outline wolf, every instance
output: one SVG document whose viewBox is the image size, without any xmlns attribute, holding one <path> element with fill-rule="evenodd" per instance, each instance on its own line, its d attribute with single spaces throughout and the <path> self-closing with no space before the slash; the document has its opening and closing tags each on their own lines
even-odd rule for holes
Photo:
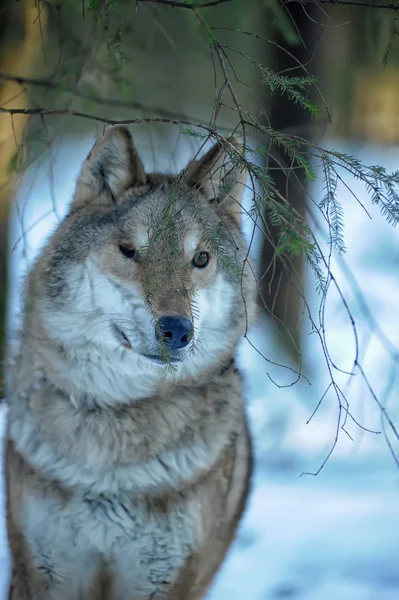
<svg viewBox="0 0 399 600">
<path fill-rule="evenodd" d="M 123 125 L 106 128 L 83 163 L 69 211 L 45 245 L 27 277 L 19 351 L 10 384 L 6 443 L 7 527 L 13 566 L 8 600 L 198 600 L 204 597 L 233 539 L 248 498 L 252 465 L 252 450 L 243 401 L 242 381 L 233 361 L 237 345 L 256 315 L 255 283 L 241 226 L 241 194 L 246 182 L 239 147 L 234 138 L 220 138 L 202 158 L 195 159 L 178 175 L 146 173 L 128 130 Z"/>
</svg>

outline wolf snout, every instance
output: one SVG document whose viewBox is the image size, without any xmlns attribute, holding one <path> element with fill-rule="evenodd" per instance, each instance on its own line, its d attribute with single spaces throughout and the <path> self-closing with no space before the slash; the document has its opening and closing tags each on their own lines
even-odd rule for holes
<svg viewBox="0 0 399 600">
<path fill-rule="evenodd" d="M 159 339 L 162 339 L 165 344 L 172 350 L 176 350 L 181 349 L 187 346 L 192 338 L 193 330 L 192 322 L 186 318 L 178 316 L 164 316 L 159 319 L 156 325 L 156 334 Z"/>
</svg>

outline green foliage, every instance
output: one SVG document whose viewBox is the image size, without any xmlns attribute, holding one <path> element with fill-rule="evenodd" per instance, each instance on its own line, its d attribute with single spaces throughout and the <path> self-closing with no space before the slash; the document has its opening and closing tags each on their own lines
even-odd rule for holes
<svg viewBox="0 0 399 600">
<path fill-rule="evenodd" d="M 315 278 L 315 288 L 317 293 L 324 295 L 326 291 L 327 283 L 327 276 L 325 262 L 321 252 L 317 244 L 314 243 L 307 246 L 305 244 L 304 249 L 305 257 L 306 261 L 312 270 L 314 274 Z"/>
<path fill-rule="evenodd" d="M 259 126 L 263 132 L 267 134 L 275 145 L 283 149 L 284 152 L 293 164 L 303 169 L 306 181 L 313 182 L 316 180 L 316 174 L 314 170 L 310 165 L 307 159 L 301 149 L 304 145 L 303 141 L 295 137 L 284 134 L 268 126 Z M 269 151 L 267 148 L 259 146 L 258 149 L 258 153 L 266 157 Z"/>
<path fill-rule="evenodd" d="M 399 182 L 399 170 L 389 174 L 383 166 L 367 166 L 362 164 L 360 160 L 354 157 L 336 150 L 321 150 L 322 156 L 327 156 L 332 163 L 341 167 L 357 179 L 363 182 L 373 204 L 377 205 L 385 219 L 392 225 L 397 225 L 399 221 L 399 194 L 398 190 Z"/>
<path fill-rule="evenodd" d="M 209 251 L 219 258 L 218 259 L 223 267 L 236 281 L 240 281 L 241 277 L 244 276 L 242 265 L 238 264 L 236 259 L 228 254 L 225 243 L 223 239 L 222 230 L 220 229 L 215 231 L 202 219 L 200 219 L 201 227 L 201 237 L 204 243 L 209 247 Z"/>
<path fill-rule="evenodd" d="M 183 135 L 186 135 L 195 138 L 203 140 L 209 137 L 209 134 L 204 133 L 190 129 L 192 128 L 183 127 L 181 131 Z"/>
<path fill-rule="evenodd" d="M 278 243 L 274 253 L 275 258 L 284 260 L 284 256 L 303 256 L 313 271 L 316 282 L 316 291 L 321 292 L 325 291 L 326 277 L 322 269 L 323 258 L 310 228 L 302 216 L 296 212 L 288 200 L 279 194 L 274 181 L 265 168 L 246 160 L 245 165 L 250 175 L 254 180 L 254 185 L 259 190 L 254 192 L 253 203 L 247 215 L 255 222 L 266 214 L 267 221 L 279 231 Z M 266 149 L 262 147 L 254 151 L 248 149 L 248 153 L 265 155 Z M 310 170 L 313 179 L 316 175 L 304 158 L 306 168 Z"/>
<path fill-rule="evenodd" d="M 312 156 L 321 161 L 323 176 L 324 195 L 319 205 L 328 223 L 330 246 L 341 254 L 345 252 L 344 231 L 344 215 L 342 206 L 338 198 L 338 184 L 343 178 L 338 171 L 342 169 L 364 183 L 371 202 L 379 207 L 382 214 L 390 224 L 395 225 L 399 222 L 399 170 L 389 174 L 383 166 L 364 166 L 359 159 L 336 150 L 328 150 L 313 146 Z M 316 279 L 316 287 L 319 292 L 325 291 L 327 266 L 313 233 L 303 219 L 293 208 L 287 199 L 280 196 L 272 178 L 265 167 L 261 167 L 250 161 L 245 161 L 246 168 L 254 178 L 260 191 L 256 194 L 249 213 L 250 217 L 255 219 L 263 214 L 267 215 L 269 222 L 279 230 L 279 242 L 275 252 L 276 257 L 287 255 L 296 256 L 303 255 L 313 271 Z M 306 141 L 283 134 L 270 128 L 261 127 L 262 131 L 266 131 L 272 140 L 284 149 L 286 154 L 303 169 L 308 180 L 315 181 L 317 173 L 301 150 Z M 247 149 L 247 153 L 267 157 L 269 152 L 268 147 L 260 146 L 254 151 Z"/>
<path fill-rule="evenodd" d="M 272 93 L 277 92 L 288 97 L 293 103 L 298 104 L 311 113 L 311 117 L 317 117 L 320 112 L 320 107 L 309 99 L 306 94 L 310 93 L 310 88 L 317 86 L 318 78 L 310 75 L 302 76 L 290 76 L 278 74 L 269 67 L 262 64 L 255 60 L 246 53 L 242 51 L 237 51 L 257 68 L 261 74 L 261 83 L 269 88 Z"/>
<path fill-rule="evenodd" d="M 21 149 L 21 147 L 19 147 L 12 156 L 9 162 L 7 170 L 8 174 L 11 175 L 16 174 L 22 169 L 24 161 L 23 157 L 23 153 Z"/>
<path fill-rule="evenodd" d="M 317 117 L 320 112 L 320 107 L 308 99 L 303 92 L 308 90 L 308 88 L 317 84 L 317 78 L 313 76 L 299 77 L 292 77 L 284 75 L 280 75 L 276 73 L 268 67 L 260 67 L 263 77 L 263 83 L 267 85 L 271 90 L 273 92 L 279 92 L 286 95 L 292 102 L 300 104 L 305 109 L 310 111 L 312 117 Z"/>
<path fill-rule="evenodd" d="M 343 211 L 342 207 L 337 197 L 338 177 L 331 160 L 327 155 L 322 155 L 323 177 L 323 185 L 325 193 L 319 205 L 321 209 L 324 213 L 328 222 L 330 238 L 330 244 L 336 248 L 340 254 L 345 252 L 345 247 L 343 233 L 344 228 Z"/>
<path fill-rule="evenodd" d="M 100 16 L 102 10 L 107 8 L 108 7 L 117 8 L 118 6 L 116 0 L 89 0 L 88 4 L 87 11 L 90 12 L 94 13 Z"/>
</svg>

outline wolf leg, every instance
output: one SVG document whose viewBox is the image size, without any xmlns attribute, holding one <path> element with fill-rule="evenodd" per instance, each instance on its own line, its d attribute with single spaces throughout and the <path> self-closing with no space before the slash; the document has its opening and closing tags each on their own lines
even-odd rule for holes
<svg viewBox="0 0 399 600">
<path fill-rule="evenodd" d="M 104 589 L 95 582 L 91 585 L 82 587 L 74 581 L 63 582 L 55 581 L 51 581 L 51 578 L 45 577 L 38 579 L 35 575 L 29 574 L 30 580 L 27 576 L 26 570 L 14 569 L 8 595 L 8 600 L 102 600 L 109 597 L 104 593 Z"/>
<path fill-rule="evenodd" d="M 27 585 L 26 573 L 18 573 L 17 569 L 13 569 L 8 595 L 8 600 L 31 600 L 31 595 L 29 589 Z"/>
<path fill-rule="evenodd" d="M 100 562 L 97 556 L 89 555 L 85 557 L 80 556 L 76 558 L 63 552 L 52 554 L 47 552 L 33 555 L 29 550 L 28 545 L 23 537 L 13 535 L 10 539 L 10 543 L 13 565 L 11 581 L 7 600 L 103 600 L 103 579 L 100 572 Z"/>
<path fill-rule="evenodd" d="M 59 583 L 52 581 L 50 577 L 43 573 L 32 572 L 25 564 L 17 564 L 13 569 L 11 581 L 7 600 L 76 600 L 76 596 L 61 595 Z"/>
<path fill-rule="evenodd" d="M 42 577 L 38 581 L 37 578 L 32 579 L 32 573 L 29 573 L 25 565 L 17 565 L 13 570 L 8 596 L 8 600 L 54 600 L 59 598 L 57 587 L 54 587 L 46 578 Z"/>
</svg>

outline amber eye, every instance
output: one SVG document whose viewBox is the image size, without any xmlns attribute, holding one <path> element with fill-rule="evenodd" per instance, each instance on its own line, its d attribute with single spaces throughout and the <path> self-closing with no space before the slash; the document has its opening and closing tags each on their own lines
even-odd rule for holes
<svg viewBox="0 0 399 600">
<path fill-rule="evenodd" d="M 125 257 L 129 259 L 138 260 L 139 254 L 137 250 L 121 245 L 119 245 L 119 250 Z"/>
<path fill-rule="evenodd" d="M 210 256 L 208 252 L 202 251 L 195 254 L 192 260 L 192 264 L 197 268 L 203 268 L 207 266 L 209 262 L 210 258 Z"/>
</svg>

